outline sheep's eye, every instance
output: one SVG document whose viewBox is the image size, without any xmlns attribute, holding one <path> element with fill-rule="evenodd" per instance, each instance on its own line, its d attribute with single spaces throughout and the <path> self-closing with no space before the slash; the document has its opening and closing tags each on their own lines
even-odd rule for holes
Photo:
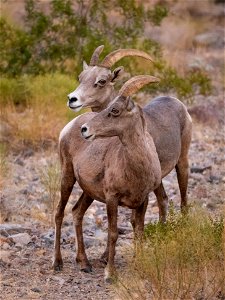
<svg viewBox="0 0 225 300">
<path fill-rule="evenodd" d="M 98 81 L 99 84 L 104 85 L 106 82 L 106 80 L 102 79 Z"/>
<path fill-rule="evenodd" d="M 111 113 L 108 113 L 108 117 L 112 116 L 111 115 Z"/>
<path fill-rule="evenodd" d="M 96 82 L 94 85 L 95 88 L 98 86 Z"/>
<path fill-rule="evenodd" d="M 116 116 L 117 115 L 119 114 L 119 110 L 115 108 L 112 108 L 111 113 Z"/>
</svg>

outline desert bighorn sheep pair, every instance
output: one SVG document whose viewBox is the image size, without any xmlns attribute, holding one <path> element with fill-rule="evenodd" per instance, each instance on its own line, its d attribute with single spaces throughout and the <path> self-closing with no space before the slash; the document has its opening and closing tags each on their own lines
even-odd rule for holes
<svg viewBox="0 0 225 300">
<path fill-rule="evenodd" d="M 98 65 L 98 59 L 103 47 L 101 46 L 95 50 L 89 67 L 84 62 L 84 69 L 79 78 L 80 84 L 76 90 L 70 94 L 68 103 L 71 108 L 76 110 L 88 105 L 94 111 L 103 111 L 99 113 L 86 113 L 76 118 L 64 127 L 60 135 L 60 158 L 62 167 L 61 198 L 57 208 L 55 219 L 56 226 L 54 268 L 59 271 L 62 267 L 62 259 L 60 249 L 61 226 L 63 220 L 64 210 L 74 184 L 77 180 L 83 190 L 83 193 L 73 208 L 73 215 L 75 226 L 77 248 L 77 256 L 76 260 L 80 263 L 81 269 L 87 272 L 91 270 L 84 247 L 82 228 L 82 220 L 85 212 L 94 199 L 106 203 L 109 227 L 107 248 L 102 257 L 107 263 L 105 278 L 110 279 L 114 272 L 114 265 L 115 245 L 117 238 L 117 205 L 123 205 L 133 209 L 132 216 L 132 222 L 134 229 L 137 234 L 143 231 L 145 213 L 148 201 L 148 193 L 153 190 L 156 195 L 159 207 L 160 220 L 165 221 L 166 217 L 168 199 L 164 190 L 161 179 L 176 167 L 181 196 L 181 208 L 185 207 L 187 203 L 188 159 L 188 151 L 191 139 L 191 119 L 185 107 L 179 100 L 169 97 L 158 97 L 142 109 L 133 103 L 129 97 L 145 84 L 158 81 L 152 76 L 137 76 L 129 80 L 121 89 L 118 95 L 114 92 L 113 83 L 122 69 L 122 66 L 111 72 L 109 68 L 119 59 L 128 55 L 137 55 L 152 60 L 146 53 L 136 50 L 124 49 L 115 51 L 110 54 Z"/>
</svg>

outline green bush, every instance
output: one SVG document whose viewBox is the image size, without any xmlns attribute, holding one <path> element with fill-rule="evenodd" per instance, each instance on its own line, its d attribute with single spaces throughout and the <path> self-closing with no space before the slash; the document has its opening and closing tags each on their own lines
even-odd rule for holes
<svg viewBox="0 0 225 300">
<path fill-rule="evenodd" d="M 148 44 L 148 49 L 158 47 L 156 42 L 143 39 L 143 33 L 145 24 L 150 23 L 158 26 L 162 20 L 168 13 L 167 8 L 158 5 L 150 9 L 146 9 L 141 2 L 139 3 L 134 0 L 114 0 L 110 1 L 100 0 L 95 0 L 86 5 L 84 0 L 77 1 L 77 5 L 75 9 L 72 0 L 51 0 L 48 13 L 41 11 L 38 5 L 38 1 L 30 0 L 25 0 L 25 29 L 19 29 L 14 26 L 9 24 L 3 17 L 0 22 L 2 63 L 0 65 L 0 72 L 10 75 L 19 75 L 23 73 L 34 74 L 40 74 L 45 72 L 56 71 L 70 73 L 75 70 L 69 70 L 67 66 L 68 59 L 75 60 L 77 73 L 81 70 L 81 61 L 84 57 L 89 60 L 94 49 L 101 44 L 105 45 L 106 53 L 120 47 L 132 47 L 145 48 Z M 113 9 L 118 15 L 120 22 L 109 23 L 108 19 L 108 15 Z"/>
<path fill-rule="evenodd" d="M 68 75 L 57 73 L 51 74 L 45 74 L 36 76 L 26 75 L 15 78 L 2 77 L 0 83 L 0 102 L 2 106 L 9 105 L 19 105 L 26 106 L 53 105 L 56 107 L 59 105 L 65 105 L 66 108 L 67 94 L 76 88 L 77 82 L 73 77 Z"/>
<path fill-rule="evenodd" d="M 0 81 L 0 102 L 2 105 L 11 104 L 18 105 L 20 104 L 25 106 L 26 105 L 29 98 L 30 98 L 31 94 L 28 77 L 26 76 L 22 76 L 18 78 L 6 78 L 2 77 Z"/>
<path fill-rule="evenodd" d="M 177 71 L 169 66 L 161 58 L 162 54 L 160 44 L 153 40 L 142 36 L 147 23 L 157 27 L 169 13 L 166 6 L 157 4 L 149 9 L 140 2 L 133 0 L 114 0 L 110 1 L 100 0 L 93 0 L 86 6 L 84 0 L 79 0 L 74 8 L 72 0 L 50 0 L 48 13 L 41 11 L 37 1 L 31 0 L 25 0 L 25 28 L 18 28 L 14 25 L 9 24 L 3 17 L 0 21 L 0 50 L 1 54 L 0 73 L 4 76 L 20 78 L 11 83 L 18 93 L 18 99 L 14 99 L 15 104 L 25 102 L 29 95 L 29 91 L 22 75 L 26 74 L 37 75 L 49 73 L 56 73 L 71 74 L 75 71 L 78 75 L 81 70 L 83 59 L 89 61 L 94 49 L 101 44 L 105 45 L 103 56 L 111 51 L 120 48 L 135 48 L 143 50 L 151 54 L 156 60 L 153 69 L 150 63 L 142 64 L 140 59 L 135 58 L 122 60 L 119 64 L 123 64 L 126 70 L 131 73 L 151 73 L 161 78 L 160 84 L 149 87 L 147 91 L 154 92 L 158 90 L 164 92 L 174 90 L 180 98 L 191 98 L 196 91 L 207 95 L 211 89 L 211 82 L 207 75 L 202 72 L 191 73 L 184 77 L 180 76 Z M 107 17 L 112 10 L 117 14 L 120 22 L 109 22 Z M 10 97 L 11 90 L 7 91 L 7 80 L 4 79 L 2 89 Z"/>
<path fill-rule="evenodd" d="M 147 225 L 145 229 L 145 241 L 137 246 L 138 251 L 134 260 L 130 262 L 128 269 L 120 276 L 116 286 L 116 292 L 120 295 L 120 299 L 145 299 L 150 297 L 152 299 L 215 299 L 223 299 L 225 295 L 224 284 L 225 273 L 224 266 L 223 240 L 224 232 L 224 221 L 222 217 L 218 219 L 213 219 L 208 212 L 201 208 L 195 206 L 190 209 L 189 215 L 182 216 L 171 209 L 166 224 L 155 223 Z"/>
</svg>

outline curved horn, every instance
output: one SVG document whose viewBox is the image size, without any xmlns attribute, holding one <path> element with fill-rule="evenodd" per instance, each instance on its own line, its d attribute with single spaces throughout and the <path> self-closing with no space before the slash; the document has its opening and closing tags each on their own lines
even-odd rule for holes
<svg viewBox="0 0 225 300">
<path fill-rule="evenodd" d="M 93 53 L 90 61 L 90 66 L 94 66 L 98 63 L 99 57 L 99 56 L 103 50 L 104 46 L 105 45 L 100 45 L 102 46 L 97 47 Z"/>
<path fill-rule="evenodd" d="M 103 67 L 109 68 L 113 65 L 118 61 L 124 57 L 129 56 L 137 56 L 142 57 L 149 60 L 153 62 L 153 59 L 146 53 L 142 51 L 135 49 L 119 49 L 117 50 L 116 50 L 107 55 L 101 63 L 100 66 Z"/>
<path fill-rule="evenodd" d="M 159 82 L 160 80 L 157 78 L 153 76 L 147 75 L 137 75 L 139 76 L 135 76 L 130 79 L 123 85 L 119 91 L 119 95 L 121 95 L 127 97 L 132 95 L 137 91 L 143 87 L 144 85 L 155 82 Z"/>
</svg>

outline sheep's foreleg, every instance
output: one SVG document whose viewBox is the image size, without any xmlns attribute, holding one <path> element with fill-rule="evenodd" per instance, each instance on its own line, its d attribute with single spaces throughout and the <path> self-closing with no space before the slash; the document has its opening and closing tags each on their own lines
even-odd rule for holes
<svg viewBox="0 0 225 300">
<path fill-rule="evenodd" d="M 115 275 L 115 269 L 114 264 L 115 250 L 116 242 L 118 238 L 117 216 L 118 210 L 118 202 L 115 200 L 113 200 L 107 203 L 108 228 L 108 247 L 109 251 L 108 256 L 108 261 L 107 265 L 105 269 L 105 281 L 110 283 Z"/>
<path fill-rule="evenodd" d="M 62 224 L 64 215 L 64 211 L 70 195 L 72 190 L 75 183 L 75 179 L 73 171 L 72 166 L 66 170 L 70 170 L 72 172 L 63 172 L 63 170 L 62 169 L 61 190 L 61 197 L 56 210 L 55 219 L 55 234 L 54 251 L 54 255 L 53 266 L 54 270 L 58 271 L 62 270 L 63 264 L 60 247 L 61 229 Z"/>
<path fill-rule="evenodd" d="M 76 260 L 80 265 L 80 269 L 85 272 L 91 272 L 92 269 L 85 252 L 85 248 L 83 238 L 83 232 L 82 225 L 83 217 L 86 211 L 93 201 L 93 199 L 84 193 L 82 193 L 82 195 L 74 206 L 72 210 L 73 217 L 75 229 L 76 239 L 76 249 L 77 253 Z"/>
</svg>

